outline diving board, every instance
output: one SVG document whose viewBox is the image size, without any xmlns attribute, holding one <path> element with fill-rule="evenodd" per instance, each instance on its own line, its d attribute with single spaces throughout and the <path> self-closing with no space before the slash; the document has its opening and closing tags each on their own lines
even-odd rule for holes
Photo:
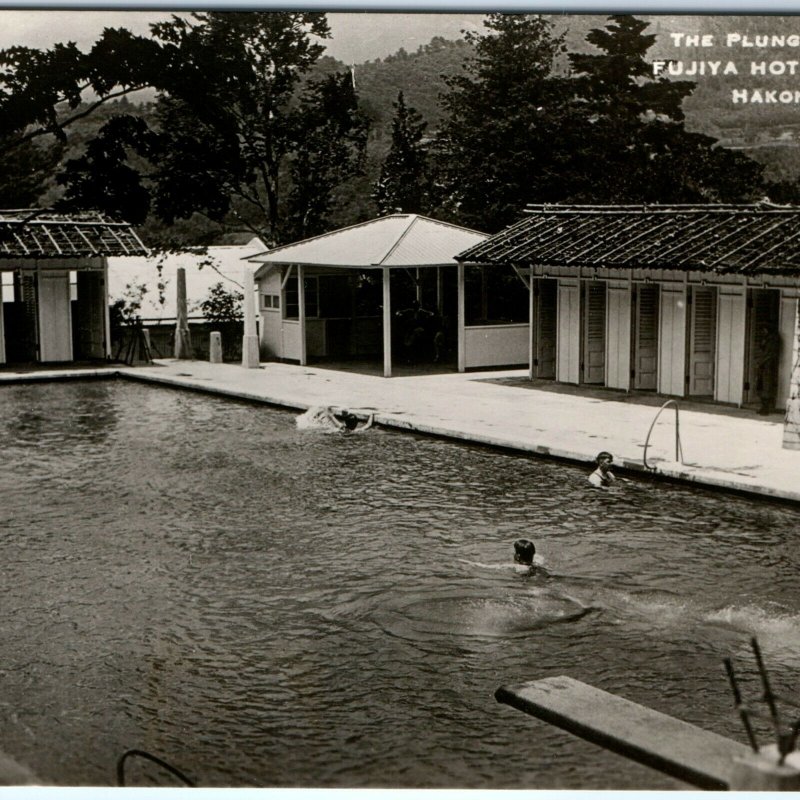
<svg viewBox="0 0 800 800">
<path fill-rule="evenodd" d="M 745 745 L 566 676 L 541 679 L 518 685 L 500 687 L 494 695 L 497 700 L 611 751 L 702 789 L 728 790 L 735 758 L 748 756 L 752 751 Z"/>
</svg>

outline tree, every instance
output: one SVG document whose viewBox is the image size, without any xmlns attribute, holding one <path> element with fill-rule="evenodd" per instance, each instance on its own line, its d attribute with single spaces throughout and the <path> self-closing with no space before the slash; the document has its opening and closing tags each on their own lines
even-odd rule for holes
<svg viewBox="0 0 800 800">
<path fill-rule="evenodd" d="M 562 176 L 557 156 L 565 150 L 559 136 L 570 127 L 562 120 L 569 107 L 563 81 L 553 74 L 554 63 L 564 49 L 563 37 L 553 35 L 551 24 L 541 16 L 494 13 L 485 20 L 486 36 L 467 31 L 466 38 L 476 54 L 466 61 L 463 73 L 446 79 L 448 90 L 441 99 L 447 116 L 436 140 L 436 156 L 441 214 L 492 232 L 514 220 L 524 204 L 535 199 L 554 200 L 560 196 Z"/>
<path fill-rule="evenodd" d="M 220 332 L 222 341 L 223 351 L 226 358 L 233 359 L 241 356 L 241 346 L 243 326 L 243 293 L 226 289 L 222 282 L 218 282 L 211 287 L 206 298 L 198 304 L 200 310 L 213 329 Z"/>
<path fill-rule="evenodd" d="M 244 297 L 241 292 L 230 291 L 225 288 L 221 281 L 211 287 L 206 298 L 199 303 L 199 308 L 206 319 L 213 324 L 221 324 L 235 322 L 240 322 L 244 319 L 242 305 Z"/>
<path fill-rule="evenodd" d="M 198 214 L 246 230 L 273 244 L 323 227 L 333 185 L 359 170 L 366 142 L 367 122 L 359 113 L 352 83 L 343 76 L 331 76 L 316 82 L 306 74 L 323 51 L 323 45 L 313 41 L 330 35 L 324 14 L 307 12 L 208 12 L 153 25 L 153 35 L 167 57 L 163 72 L 153 84 L 161 91 L 156 106 L 155 125 L 142 127 L 143 120 L 111 121 L 100 131 L 98 148 L 69 164 L 62 179 L 67 187 L 66 202 L 76 205 L 91 205 L 119 213 L 121 199 L 126 203 L 128 215 L 144 216 L 150 208 L 166 224 Z M 133 154 L 147 161 L 148 169 L 131 167 Z M 123 198 L 113 188 L 120 178 L 127 188 Z"/>
<path fill-rule="evenodd" d="M 437 143 L 442 211 L 471 226 L 493 231 L 515 220 L 526 203 L 658 203 L 729 202 L 749 200 L 762 196 L 762 167 L 742 154 L 717 147 L 714 138 L 685 130 L 682 104 L 695 84 L 653 77 L 646 55 L 656 37 L 644 33 L 647 23 L 628 15 L 612 15 L 605 28 L 591 30 L 586 38 L 596 52 L 568 54 L 570 70 L 562 69 L 563 40 L 553 35 L 549 24 L 537 16 L 491 14 L 486 36 L 472 35 L 477 57 L 468 62 L 464 73 L 448 81 L 450 89 L 442 101 L 449 114 Z"/>
<path fill-rule="evenodd" d="M 50 51 L 24 47 L 13 47 L 0 52 L 0 151 L 7 152 L 35 139 L 49 135 L 62 143 L 66 142 L 68 128 L 108 102 L 148 86 L 156 86 L 171 55 L 162 45 L 148 38 L 135 36 L 125 29 L 106 29 L 88 53 L 81 52 L 74 43 L 56 44 Z M 93 100 L 84 104 L 84 96 L 90 92 Z"/>
<path fill-rule="evenodd" d="M 565 198 L 574 201 L 621 203 L 628 202 L 729 202 L 745 200 L 761 193 L 763 168 L 742 154 L 716 147 L 713 137 L 686 131 L 682 102 L 694 89 L 695 83 L 654 77 L 646 55 L 656 36 L 644 33 L 649 23 L 628 15 L 611 15 L 605 28 L 590 30 L 586 40 L 601 52 L 589 54 L 569 54 L 569 60 L 573 70 L 571 107 L 573 120 L 581 132 L 581 141 L 575 149 L 564 185 Z"/>
<path fill-rule="evenodd" d="M 59 143 L 44 143 L 27 141 L 8 151 L 0 150 L 0 208 L 26 208 L 34 206 L 52 179 L 52 175 L 61 156 L 62 148 Z"/>
<path fill-rule="evenodd" d="M 400 91 L 394 104 L 395 114 L 392 124 L 392 142 L 372 194 L 381 215 L 397 211 L 412 213 L 422 213 L 429 211 L 429 180 L 427 166 L 427 150 L 422 141 L 427 125 L 414 108 L 405 106 L 404 93 Z"/>
</svg>

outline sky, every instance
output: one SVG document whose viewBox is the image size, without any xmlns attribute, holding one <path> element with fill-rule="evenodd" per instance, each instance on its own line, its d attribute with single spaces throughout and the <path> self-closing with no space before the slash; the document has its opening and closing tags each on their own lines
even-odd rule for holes
<svg viewBox="0 0 800 800">
<path fill-rule="evenodd" d="M 450 39 L 459 38 L 463 29 L 482 29 L 482 16 L 478 14 L 394 13 L 349 12 L 327 14 L 333 37 L 326 42 L 326 53 L 347 63 L 357 63 L 383 57 L 395 52 L 402 47 L 411 53 L 437 35 Z M 137 34 L 147 34 L 151 23 L 170 18 L 170 13 L 153 11 L 27 10 L 0 10 L 0 49 L 21 45 L 39 48 L 47 48 L 58 42 L 73 41 L 82 49 L 88 49 L 105 27 L 125 27 Z"/>
</svg>

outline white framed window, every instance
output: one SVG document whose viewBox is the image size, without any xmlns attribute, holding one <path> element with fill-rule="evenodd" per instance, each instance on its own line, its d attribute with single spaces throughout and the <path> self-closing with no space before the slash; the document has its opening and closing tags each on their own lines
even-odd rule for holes
<svg viewBox="0 0 800 800">
<path fill-rule="evenodd" d="M 9 271 L 10 272 L 3 271 L 0 275 L 2 282 L 2 302 L 7 302 L 9 303 L 14 302 L 15 298 L 14 283 L 14 273 Z"/>
<path fill-rule="evenodd" d="M 280 309 L 280 294 L 264 293 L 262 296 L 262 310 L 276 310 Z"/>
</svg>

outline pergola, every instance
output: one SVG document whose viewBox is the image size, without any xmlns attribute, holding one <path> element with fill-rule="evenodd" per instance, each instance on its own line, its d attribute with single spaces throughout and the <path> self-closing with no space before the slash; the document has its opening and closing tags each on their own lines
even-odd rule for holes
<svg viewBox="0 0 800 800">
<path fill-rule="evenodd" d="M 278 267 L 283 271 L 281 289 L 294 277 L 297 281 L 299 305 L 300 347 L 298 355 L 301 366 L 307 364 L 304 277 L 313 269 L 381 271 L 383 298 L 382 306 L 383 374 L 389 378 L 392 373 L 392 316 L 391 271 L 403 270 L 412 273 L 419 270 L 446 267 L 456 268 L 458 276 L 458 331 L 459 369 L 463 369 L 464 313 L 464 267 L 454 260 L 456 255 L 486 239 L 486 234 L 415 214 L 392 214 L 258 254 L 247 260 L 260 265 L 255 273 L 256 282 Z"/>
</svg>

